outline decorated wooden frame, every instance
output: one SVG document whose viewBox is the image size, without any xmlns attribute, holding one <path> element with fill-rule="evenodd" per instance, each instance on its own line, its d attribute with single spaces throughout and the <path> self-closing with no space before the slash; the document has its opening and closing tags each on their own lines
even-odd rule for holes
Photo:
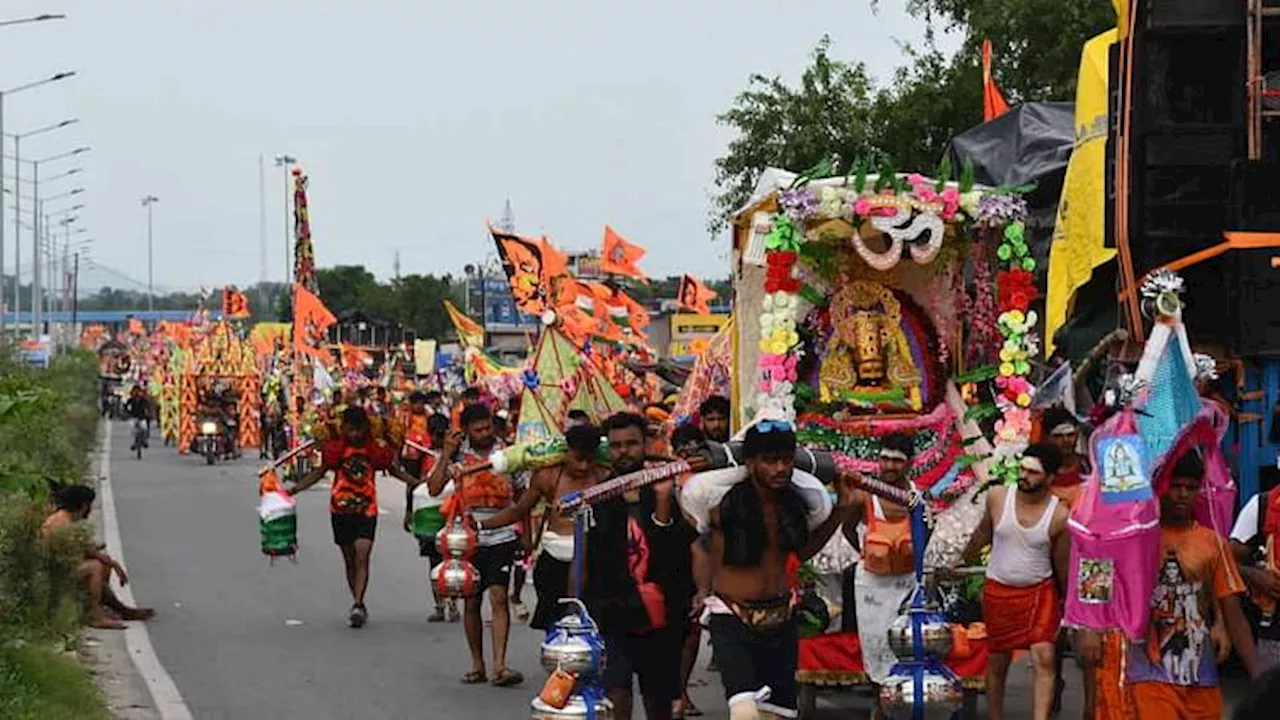
<svg viewBox="0 0 1280 720">
<path fill-rule="evenodd" d="M 989 471 L 1000 479 L 1013 479 L 1030 432 L 1030 358 L 1037 352 L 1034 261 L 1024 235 L 1026 206 L 1015 190 L 977 188 L 965 175 L 951 182 L 949 168 L 940 168 L 939 179 L 885 172 L 871 176 L 861 164 L 847 177 L 815 178 L 772 169 L 765 172 L 750 203 L 735 218 L 735 289 L 741 323 L 735 342 L 735 406 L 740 424 L 758 415 L 794 420 L 802 443 L 838 452 L 856 470 L 875 471 L 881 437 L 894 431 L 909 434 L 917 445 L 911 480 L 944 503 L 972 485 L 970 443 L 957 429 L 971 420 L 984 420 L 994 451 Z"/>
</svg>

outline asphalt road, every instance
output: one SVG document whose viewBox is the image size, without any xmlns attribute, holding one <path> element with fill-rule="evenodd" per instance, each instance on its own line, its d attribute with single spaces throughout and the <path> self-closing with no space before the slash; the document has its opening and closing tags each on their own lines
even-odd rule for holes
<svg viewBox="0 0 1280 720">
<path fill-rule="evenodd" d="M 138 602 L 160 610 L 148 627 L 155 650 L 197 720 L 254 720 L 481 717 L 494 720 L 527 718 L 529 703 L 543 681 L 536 650 L 542 634 L 522 625 L 513 626 L 508 663 L 526 675 L 525 685 L 514 689 L 461 685 L 458 678 L 470 665 L 461 625 L 426 623 L 429 605 L 425 562 L 418 557 L 415 541 L 400 528 L 405 495 L 398 480 L 382 480 L 379 487 L 382 509 L 368 597 L 370 623 L 360 631 L 347 628 L 345 615 L 350 603 L 337 550 L 332 544 L 323 484 L 299 498 L 299 557 L 296 565 L 283 560 L 272 566 L 260 552 L 256 513 L 256 458 L 208 467 L 200 457 L 178 455 L 174 449 L 153 446 L 141 461 L 130 456 L 127 424 L 117 423 L 112 433 L 111 475 L 124 552 Z M 691 690 L 709 720 L 727 719 L 717 675 L 704 671 L 705 651 L 694 677 L 706 684 Z M 820 698 L 817 718 L 861 717 L 869 701 L 845 695 Z M 1030 716 L 1026 667 L 1014 667 L 1010 717 Z M 1063 717 L 1079 718 L 1078 693 L 1069 690 Z M 1069 689 L 1079 689 L 1078 673 L 1068 672 Z M 534 602 L 532 585 L 525 588 L 525 603 Z"/>
</svg>

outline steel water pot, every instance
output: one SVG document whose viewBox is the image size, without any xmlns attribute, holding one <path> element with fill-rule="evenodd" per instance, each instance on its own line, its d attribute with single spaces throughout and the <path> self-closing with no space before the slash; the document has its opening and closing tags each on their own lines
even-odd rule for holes
<svg viewBox="0 0 1280 720">
<path fill-rule="evenodd" d="M 913 612 L 921 614 L 920 623 L 921 642 L 925 657 L 934 657 L 942 660 L 951 652 L 954 642 L 951 628 L 945 616 L 940 613 L 929 611 L 908 611 L 894 620 L 888 631 L 888 641 L 891 649 L 900 660 L 914 660 L 913 625 L 912 620 Z"/>
<path fill-rule="evenodd" d="M 582 680 L 598 678 L 604 667 L 604 646 L 597 627 L 581 602 L 575 599 L 561 599 L 562 603 L 577 605 L 577 612 L 566 614 L 547 631 L 546 638 L 540 646 L 541 665 L 549 673 L 560 668 L 572 673 Z"/>
</svg>

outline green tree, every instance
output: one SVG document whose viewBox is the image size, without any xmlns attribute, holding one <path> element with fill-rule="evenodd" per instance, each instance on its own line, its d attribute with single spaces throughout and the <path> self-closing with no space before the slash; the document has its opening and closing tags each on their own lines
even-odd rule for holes
<svg viewBox="0 0 1280 720">
<path fill-rule="evenodd" d="M 444 300 L 450 300 L 457 306 L 464 306 L 464 285 L 449 275 L 441 276 L 412 274 L 395 279 L 390 283 L 388 298 L 390 305 L 387 316 L 413 329 L 418 337 L 442 339 L 452 327 L 443 307 Z"/>
<path fill-rule="evenodd" d="M 710 225 L 713 233 L 723 230 L 726 218 L 747 200 L 761 171 L 770 166 L 798 169 L 808 168 L 835 152 L 844 161 L 875 154 L 875 87 L 863 63 L 847 63 L 829 57 L 830 37 L 822 37 L 813 53 L 811 65 L 803 72 L 798 86 L 793 88 L 779 77 L 756 74 L 750 77 L 747 89 L 736 97 L 732 106 L 717 118 L 720 123 L 731 127 L 738 132 L 723 156 L 715 160 L 715 182 L 720 191 L 714 199 L 715 214 Z"/>
<path fill-rule="evenodd" d="M 1074 98 L 1081 49 L 1085 41 L 1117 24 L 1111 0 L 909 0 L 906 9 L 915 16 L 930 22 L 938 21 L 946 29 L 964 35 L 963 47 L 957 57 L 977 68 L 983 40 L 990 39 L 993 45 L 993 74 L 1010 103 L 1043 100 L 1069 100 Z"/>
<path fill-rule="evenodd" d="M 378 282 L 375 276 L 362 265 L 340 265 L 335 267 L 317 269 L 316 276 L 320 296 L 328 309 L 338 315 L 352 310 L 361 309 L 380 314 L 378 308 L 386 306 L 385 290 Z"/>
<path fill-rule="evenodd" d="M 712 232 L 722 231 L 730 214 L 745 203 L 761 172 L 770 166 L 800 171 L 814 166 L 834 154 L 840 159 L 832 172 L 845 173 L 858 158 L 888 163 L 897 170 L 934 171 L 952 136 L 982 121 L 981 44 L 989 38 L 994 46 L 993 74 L 1010 102 L 1073 99 L 1081 49 L 1085 41 L 1115 24 L 1111 0 L 909 0 L 907 10 L 930 26 L 920 47 L 903 46 L 908 63 L 897 70 L 885 85 L 877 87 L 861 62 L 832 58 L 829 38 L 822 37 L 795 87 L 774 76 L 752 75 L 746 89 L 717 120 L 737 133 L 715 165 L 716 194 L 710 224 Z M 933 31 L 935 24 L 963 37 L 960 50 L 950 56 L 935 47 Z"/>
</svg>

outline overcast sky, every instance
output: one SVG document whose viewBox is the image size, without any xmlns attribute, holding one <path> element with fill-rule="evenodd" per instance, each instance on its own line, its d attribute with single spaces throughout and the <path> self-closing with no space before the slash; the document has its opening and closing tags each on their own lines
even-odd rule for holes
<svg viewBox="0 0 1280 720">
<path fill-rule="evenodd" d="M 690 271 L 714 277 L 727 274 L 726 240 L 707 237 L 713 163 L 730 136 L 715 120 L 754 71 L 796 79 L 823 32 L 831 35 L 837 57 L 863 60 L 880 79 L 902 62 L 896 40 L 918 40 L 923 27 L 902 13 L 902 0 L 884 0 L 877 16 L 863 0 L 357 0 L 11 0 L 0 4 L 0 20 L 63 11 L 69 20 L 0 28 L 0 91 L 68 69 L 78 77 L 5 98 L 4 125 L 9 134 L 75 117 L 81 124 L 22 142 L 22 157 L 39 158 L 88 143 L 94 149 L 80 161 L 47 166 L 45 177 L 82 164 L 85 208 L 79 219 L 94 240 L 93 258 L 143 281 L 146 276 L 146 223 L 140 197 L 155 194 L 155 285 L 168 288 L 246 284 L 259 280 L 259 154 L 266 155 L 268 278 L 282 279 L 284 254 L 283 176 L 270 162 L 279 152 L 297 156 L 311 177 L 312 226 L 319 265 L 363 263 L 385 278 L 399 249 L 404 273 L 455 273 L 493 250 L 482 229 L 511 200 L 520 232 L 549 235 L 566 250 L 597 247 L 605 222 L 650 250 L 642 265 L 653 276 Z M 12 273 L 13 213 L 5 209 L 5 271 Z M 44 189 L 46 196 L 75 186 L 63 180 Z"/>
</svg>

